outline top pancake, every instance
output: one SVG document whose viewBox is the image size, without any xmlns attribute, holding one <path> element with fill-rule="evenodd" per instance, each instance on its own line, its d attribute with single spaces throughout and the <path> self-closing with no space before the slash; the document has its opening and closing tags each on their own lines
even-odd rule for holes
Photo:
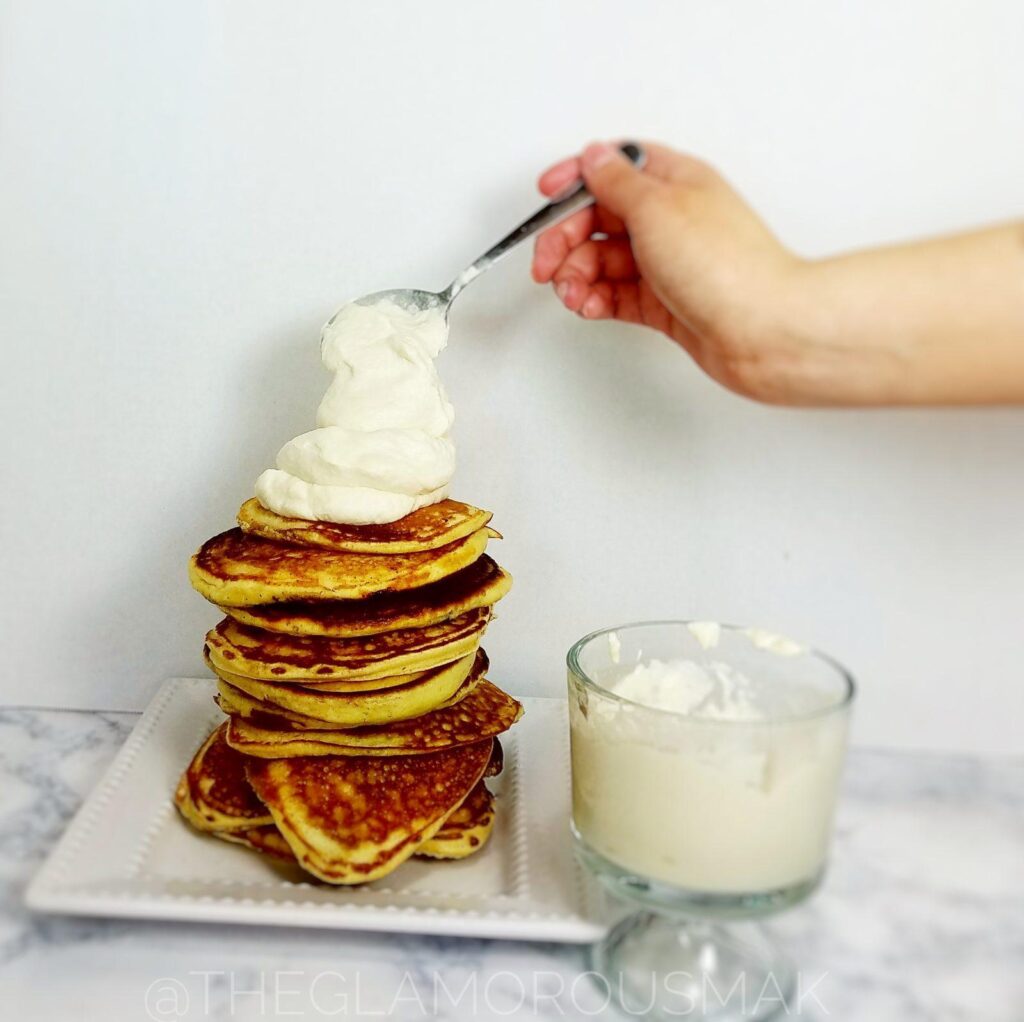
<svg viewBox="0 0 1024 1022">
<path fill-rule="evenodd" d="M 452 619 L 474 610 L 491 606 L 511 589 L 511 577 L 485 554 L 470 565 L 436 582 L 408 591 L 372 595 L 360 600 L 334 601 L 294 601 L 246 607 L 220 606 L 224 612 L 242 623 L 269 631 L 299 636 L 317 636 L 335 638 L 350 638 L 384 633 L 402 629 L 426 628 Z"/>
<path fill-rule="evenodd" d="M 220 606 L 249 606 L 293 600 L 357 600 L 376 593 L 406 591 L 441 579 L 471 564 L 484 553 L 489 535 L 485 527 L 462 539 L 434 550 L 402 554 L 376 554 L 352 553 L 274 542 L 235 528 L 206 541 L 190 562 L 190 581 L 200 594 Z"/>
<path fill-rule="evenodd" d="M 399 554 L 437 549 L 463 539 L 485 527 L 492 517 L 491 513 L 460 502 L 449 499 L 421 508 L 392 523 L 356 526 L 284 517 L 266 508 L 254 497 L 243 504 L 238 514 L 239 526 L 247 533 L 276 541 L 357 553 Z"/>
</svg>

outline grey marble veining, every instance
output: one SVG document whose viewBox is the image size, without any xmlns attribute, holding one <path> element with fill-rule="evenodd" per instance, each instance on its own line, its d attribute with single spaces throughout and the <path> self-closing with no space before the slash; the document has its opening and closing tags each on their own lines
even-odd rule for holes
<svg viewBox="0 0 1024 1022">
<path fill-rule="evenodd" d="M 602 997 L 586 975 L 582 948 L 548 944 L 34 916 L 21 905 L 26 883 L 128 733 L 135 715 L 0 709 L 0 984 L 7 1019 L 103 1018 L 107 1020 L 375 1017 L 460 1019 L 602 1017 Z M 791 1017 L 866 1022 L 897 1020 L 1020 1022 L 1024 1017 L 1024 761 L 860 751 L 850 755 L 831 871 L 824 887 L 811 901 L 773 923 L 815 993 Z"/>
</svg>

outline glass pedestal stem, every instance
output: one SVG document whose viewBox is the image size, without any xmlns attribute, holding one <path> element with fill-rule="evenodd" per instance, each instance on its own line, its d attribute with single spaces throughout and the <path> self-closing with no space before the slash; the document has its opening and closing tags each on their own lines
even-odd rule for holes
<svg viewBox="0 0 1024 1022">
<path fill-rule="evenodd" d="M 760 1022 L 784 1015 L 793 995 L 796 980 L 793 966 L 779 953 L 761 925 L 753 922 L 722 924 L 644 911 L 631 915 L 618 924 L 605 939 L 591 948 L 590 968 L 601 976 L 614 1003 L 628 1015 L 659 1019 L 706 1019 L 718 1022 Z"/>
</svg>

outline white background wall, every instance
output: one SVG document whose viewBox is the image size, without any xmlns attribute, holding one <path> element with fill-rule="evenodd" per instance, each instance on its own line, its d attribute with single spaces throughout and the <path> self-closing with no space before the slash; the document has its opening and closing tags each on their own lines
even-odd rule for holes
<svg viewBox="0 0 1024 1022">
<path fill-rule="evenodd" d="M 536 204 L 533 177 L 546 163 L 595 137 L 658 137 L 716 161 L 796 250 L 812 255 L 1022 214 L 1024 210 L 1024 7 L 1014 2 L 574 3 L 24 3 L 0 5 L 0 334 L 3 346 L 3 702 L 140 707 L 166 675 L 201 673 L 201 634 L 218 616 L 187 586 L 186 558 L 205 537 L 225 528 L 282 441 L 307 428 L 327 379 L 318 366 L 318 326 L 344 298 L 389 285 L 438 286 Z M 1024 632 L 1024 411 L 792 411 L 758 407 L 717 389 L 663 338 L 632 328 L 578 323 L 529 280 L 524 251 L 460 298 L 443 370 L 458 411 L 458 496 L 493 509 L 506 539 L 496 550 L 518 581 L 487 641 L 496 679 L 517 692 L 561 694 L 564 649 L 595 626 L 653 616 L 704 616 L 769 625 L 832 650 L 860 676 L 859 741 L 910 746 L 1020 750 Z"/>
</svg>

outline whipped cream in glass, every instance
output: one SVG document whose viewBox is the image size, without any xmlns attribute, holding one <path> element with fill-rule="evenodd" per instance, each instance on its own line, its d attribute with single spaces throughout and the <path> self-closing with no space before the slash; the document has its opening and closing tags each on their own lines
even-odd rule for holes
<svg viewBox="0 0 1024 1022">
<path fill-rule="evenodd" d="M 356 525 L 392 523 L 419 508 L 445 499 L 455 469 L 455 452 L 450 433 L 455 414 L 437 372 L 435 360 L 447 344 L 448 326 L 441 308 L 413 312 L 387 300 L 370 305 L 348 303 L 322 328 L 321 360 L 334 377 L 318 409 L 315 429 L 291 440 L 278 452 L 276 467 L 263 472 L 255 483 L 255 495 L 264 506 L 284 516 Z"/>
<path fill-rule="evenodd" d="M 595 634 L 577 644 L 569 654 L 569 711 L 572 746 L 573 825 L 584 851 L 614 869 L 683 891 L 734 901 L 796 898 L 819 880 L 825 865 L 840 774 L 845 752 L 852 682 L 834 662 L 792 641 L 760 629 L 735 629 L 709 622 L 653 622 Z"/>
<path fill-rule="evenodd" d="M 853 677 L 831 658 L 775 633 L 703 621 L 654 621 L 595 632 L 576 643 L 568 653 L 572 788 L 572 830 L 579 859 L 604 888 L 636 905 L 590 952 L 590 964 L 629 1015 L 665 1018 L 686 1014 L 724 1020 L 777 1018 L 780 1005 L 799 1003 L 799 974 L 755 920 L 799 903 L 810 895 L 824 876 L 854 690 Z"/>
</svg>

